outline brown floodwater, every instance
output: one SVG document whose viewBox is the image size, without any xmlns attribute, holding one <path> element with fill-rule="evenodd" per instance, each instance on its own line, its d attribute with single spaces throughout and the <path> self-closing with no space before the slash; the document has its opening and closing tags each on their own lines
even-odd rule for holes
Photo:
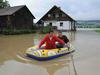
<svg viewBox="0 0 100 75">
<path fill-rule="evenodd" d="M 76 48 L 76 52 L 74 56 L 74 60 L 76 68 L 78 75 L 100 75 L 100 33 L 98 33 L 94 31 L 78 31 L 75 35 L 75 41 L 74 39 L 73 43 Z"/>
<path fill-rule="evenodd" d="M 30 47 L 34 45 L 34 44 L 38 44 L 41 38 L 41 37 L 36 34 L 32 34 L 18 35 L 0 35 L 0 75 L 76 75 L 76 70 L 78 75 L 100 75 L 99 69 L 100 71 L 100 64 L 99 66 L 100 61 L 99 56 L 100 58 L 100 34 L 93 31 L 79 31 L 75 32 L 71 32 L 63 33 L 67 35 L 71 42 L 74 46 L 76 50 L 76 51 L 73 55 L 74 55 L 74 59 L 73 60 L 72 55 L 68 55 L 52 60 L 48 61 L 42 61 L 42 62 L 34 60 L 35 59 L 30 59 L 26 57 L 25 56 L 25 50 Z M 34 43 L 33 41 L 34 38 Z M 73 64 L 74 63 L 76 64 Z"/>
</svg>

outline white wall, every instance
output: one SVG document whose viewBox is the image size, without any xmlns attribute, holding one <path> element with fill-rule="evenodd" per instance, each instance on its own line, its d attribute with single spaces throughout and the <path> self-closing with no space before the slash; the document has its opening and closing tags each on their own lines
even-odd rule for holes
<svg viewBox="0 0 100 75">
<path fill-rule="evenodd" d="M 60 30 L 67 30 L 71 29 L 71 26 L 70 21 L 50 21 L 45 21 L 44 24 L 44 26 L 46 26 L 50 23 L 52 23 L 52 26 L 57 26 L 57 29 Z M 62 22 L 63 24 L 63 26 L 60 26 L 60 23 Z"/>
</svg>

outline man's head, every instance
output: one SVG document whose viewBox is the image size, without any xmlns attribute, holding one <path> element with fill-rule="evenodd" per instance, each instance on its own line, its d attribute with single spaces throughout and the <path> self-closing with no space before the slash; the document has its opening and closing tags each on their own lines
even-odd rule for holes
<svg viewBox="0 0 100 75">
<path fill-rule="evenodd" d="M 50 37 L 52 37 L 54 33 L 53 30 L 50 30 L 49 33 Z"/>
<path fill-rule="evenodd" d="M 62 36 L 62 32 L 60 31 L 58 31 L 58 36 Z"/>
</svg>

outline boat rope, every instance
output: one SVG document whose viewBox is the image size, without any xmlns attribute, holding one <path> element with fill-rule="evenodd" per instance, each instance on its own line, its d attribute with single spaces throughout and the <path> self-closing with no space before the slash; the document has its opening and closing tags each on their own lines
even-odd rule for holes
<svg viewBox="0 0 100 75">
<path fill-rule="evenodd" d="M 70 54 L 71 56 L 72 63 L 75 75 L 78 75 L 75 67 L 73 56 L 73 54 Z M 74 39 L 76 38 L 71 35 L 74 34 L 74 35 L 76 34 L 70 31 L 69 33 L 68 31 L 69 38 L 70 36 L 70 40 L 72 43 L 73 39 L 71 38 L 75 38 Z"/>
<path fill-rule="evenodd" d="M 75 67 L 73 56 L 73 54 L 71 54 L 71 58 L 74 71 L 75 75 L 78 75 Z"/>
<path fill-rule="evenodd" d="M 68 74 L 71 75 L 70 70 L 70 63 L 68 66 Z"/>
</svg>

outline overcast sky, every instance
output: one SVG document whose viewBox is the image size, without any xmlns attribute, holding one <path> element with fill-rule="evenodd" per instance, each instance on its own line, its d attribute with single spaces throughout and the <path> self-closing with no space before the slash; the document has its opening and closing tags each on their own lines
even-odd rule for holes
<svg viewBox="0 0 100 75">
<path fill-rule="evenodd" d="M 36 18 L 35 21 L 36 22 L 50 9 L 55 5 L 59 7 L 62 7 L 60 8 L 64 11 L 74 19 L 77 20 L 95 20 L 99 19 L 100 21 L 100 0 L 8 0 L 10 5 L 12 6 L 25 5 L 26 5 L 35 17 Z"/>
</svg>

